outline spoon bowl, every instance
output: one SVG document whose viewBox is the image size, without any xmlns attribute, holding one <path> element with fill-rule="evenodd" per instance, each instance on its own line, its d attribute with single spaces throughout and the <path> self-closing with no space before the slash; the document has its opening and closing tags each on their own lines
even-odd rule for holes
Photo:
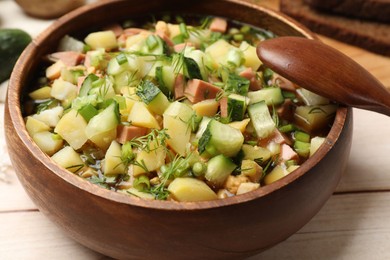
<svg viewBox="0 0 390 260">
<path fill-rule="evenodd" d="M 346 105 L 358 108 L 374 111 L 390 116 L 390 93 L 379 81 L 360 65 L 346 55 L 335 49 L 317 40 L 313 40 L 300 37 L 286 36 L 267 40 L 260 43 L 257 47 L 257 54 L 261 61 L 268 67 L 282 76 L 303 87 L 317 94 Z"/>
</svg>

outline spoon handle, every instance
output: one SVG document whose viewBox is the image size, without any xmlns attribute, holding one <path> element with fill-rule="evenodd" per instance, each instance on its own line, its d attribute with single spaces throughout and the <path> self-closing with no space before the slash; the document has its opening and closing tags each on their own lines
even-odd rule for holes
<svg viewBox="0 0 390 260">
<path fill-rule="evenodd" d="M 378 112 L 390 116 L 390 93 L 379 81 L 360 65 L 346 55 L 335 49 L 317 40 L 311 40 L 299 37 L 279 37 L 261 42 L 257 47 L 257 54 L 262 62 L 268 67 L 283 76 L 304 88 L 335 101 L 350 106 Z"/>
</svg>

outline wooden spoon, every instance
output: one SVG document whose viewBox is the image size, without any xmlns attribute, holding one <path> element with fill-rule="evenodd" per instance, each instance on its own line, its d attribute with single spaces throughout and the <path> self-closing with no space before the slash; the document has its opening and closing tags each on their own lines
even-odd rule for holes
<svg viewBox="0 0 390 260">
<path fill-rule="evenodd" d="M 343 104 L 354 107 L 374 111 L 390 116 L 390 92 L 373 76 L 366 70 L 350 58 L 337 50 L 317 40 L 311 40 L 299 37 L 279 37 L 261 42 L 257 47 L 257 54 L 261 61 L 269 68 L 300 86 L 320 95 Z"/>
</svg>

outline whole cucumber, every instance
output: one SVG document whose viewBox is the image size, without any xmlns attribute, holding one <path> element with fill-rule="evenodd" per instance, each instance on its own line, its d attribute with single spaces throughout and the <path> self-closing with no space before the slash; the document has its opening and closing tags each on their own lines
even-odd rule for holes
<svg viewBox="0 0 390 260">
<path fill-rule="evenodd" d="M 16 62 L 20 55 L 26 47 L 32 40 L 31 36 L 23 30 L 17 29 L 0 29 L 0 83 L 4 81 L 10 77 L 11 73 Z"/>
</svg>

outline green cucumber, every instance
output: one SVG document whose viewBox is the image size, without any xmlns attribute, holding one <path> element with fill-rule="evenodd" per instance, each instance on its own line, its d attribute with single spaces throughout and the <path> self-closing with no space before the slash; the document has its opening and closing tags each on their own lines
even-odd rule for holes
<svg viewBox="0 0 390 260">
<path fill-rule="evenodd" d="M 203 133 L 199 141 L 198 151 L 201 156 L 206 157 L 212 157 L 221 154 L 223 154 L 228 157 L 233 157 L 240 151 L 243 144 L 244 140 L 243 134 L 239 130 L 227 125 L 212 119 L 208 124 L 206 129 Z"/>
<path fill-rule="evenodd" d="M 90 93 L 89 92 L 93 87 L 93 82 L 94 82 L 100 79 L 99 77 L 94 74 L 91 73 L 85 78 L 80 88 L 78 96 L 81 97 L 86 96 Z"/>
<path fill-rule="evenodd" d="M 95 136 L 102 134 L 116 128 L 120 121 L 119 107 L 117 103 L 114 101 L 107 107 L 102 111 L 90 119 L 87 126 L 85 131 L 88 138 L 90 139 Z"/>
<path fill-rule="evenodd" d="M 260 102 L 253 104 L 249 105 L 248 108 L 248 113 L 252 123 L 255 129 L 257 136 L 261 139 L 267 138 L 274 131 L 276 127 L 275 123 L 272 118 L 269 111 L 268 107 L 265 101 L 260 101 Z"/>
<path fill-rule="evenodd" d="M 172 67 L 170 66 L 158 66 L 160 67 L 156 67 L 155 76 L 156 74 L 156 79 L 162 92 L 168 97 L 172 97 L 174 90 L 175 78 L 175 74 Z"/>
<path fill-rule="evenodd" d="M 148 36 L 145 41 L 146 48 L 145 53 L 148 53 L 157 55 L 168 54 L 168 51 L 169 49 L 165 41 L 157 35 L 152 34 Z"/>
<path fill-rule="evenodd" d="M 194 59 L 188 57 L 184 57 L 184 74 L 187 78 L 192 79 L 203 79 L 202 76 L 199 65 L 198 65 Z"/>
<path fill-rule="evenodd" d="M 249 92 L 248 91 L 248 96 L 250 100 L 249 104 L 253 104 L 264 100 L 268 107 L 273 105 L 276 106 L 281 104 L 284 102 L 284 98 L 281 89 L 277 87 L 268 87 L 270 88 L 265 88 L 257 91 Z"/>
<path fill-rule="evenodd" d="M 17 29 L 0 29 L 0 58 L 1 56 L 0 63 L 0 83 L 9 78 L 16 62 L 22 52 L 26 47 L 32 40 L 31 36 L 23 30 Z"/>
<path fill-rule="evenodd" d="M 206 180 L 208 180 L 213 186 L 217 187 L 221 187 L 224 183 L 230 174 L 234 171 L 237 166 L 227 157 L 222 154 L 220 154 L 210 159 L 207 163 L 207 167 L 205 175 Z"/>
<path fill-rule="evenodd" d="M 246 111 L 247 105 L 247 101 L 246 97 L 236 94 L 230 94 L 227 98 L 227 105 L 228 115 L 229 121 L 240 121 L 244 119 L 244 115 Z"/>
<path fill-rule="evenodd" d="M 147 106 L 149 110 L 156 114 L 162 115 L 170 103 L 167 98 L 156 85 L 152 82 L 148 80 L 145 80 L 137 89 L 137 94 Z"/>
</svg>

